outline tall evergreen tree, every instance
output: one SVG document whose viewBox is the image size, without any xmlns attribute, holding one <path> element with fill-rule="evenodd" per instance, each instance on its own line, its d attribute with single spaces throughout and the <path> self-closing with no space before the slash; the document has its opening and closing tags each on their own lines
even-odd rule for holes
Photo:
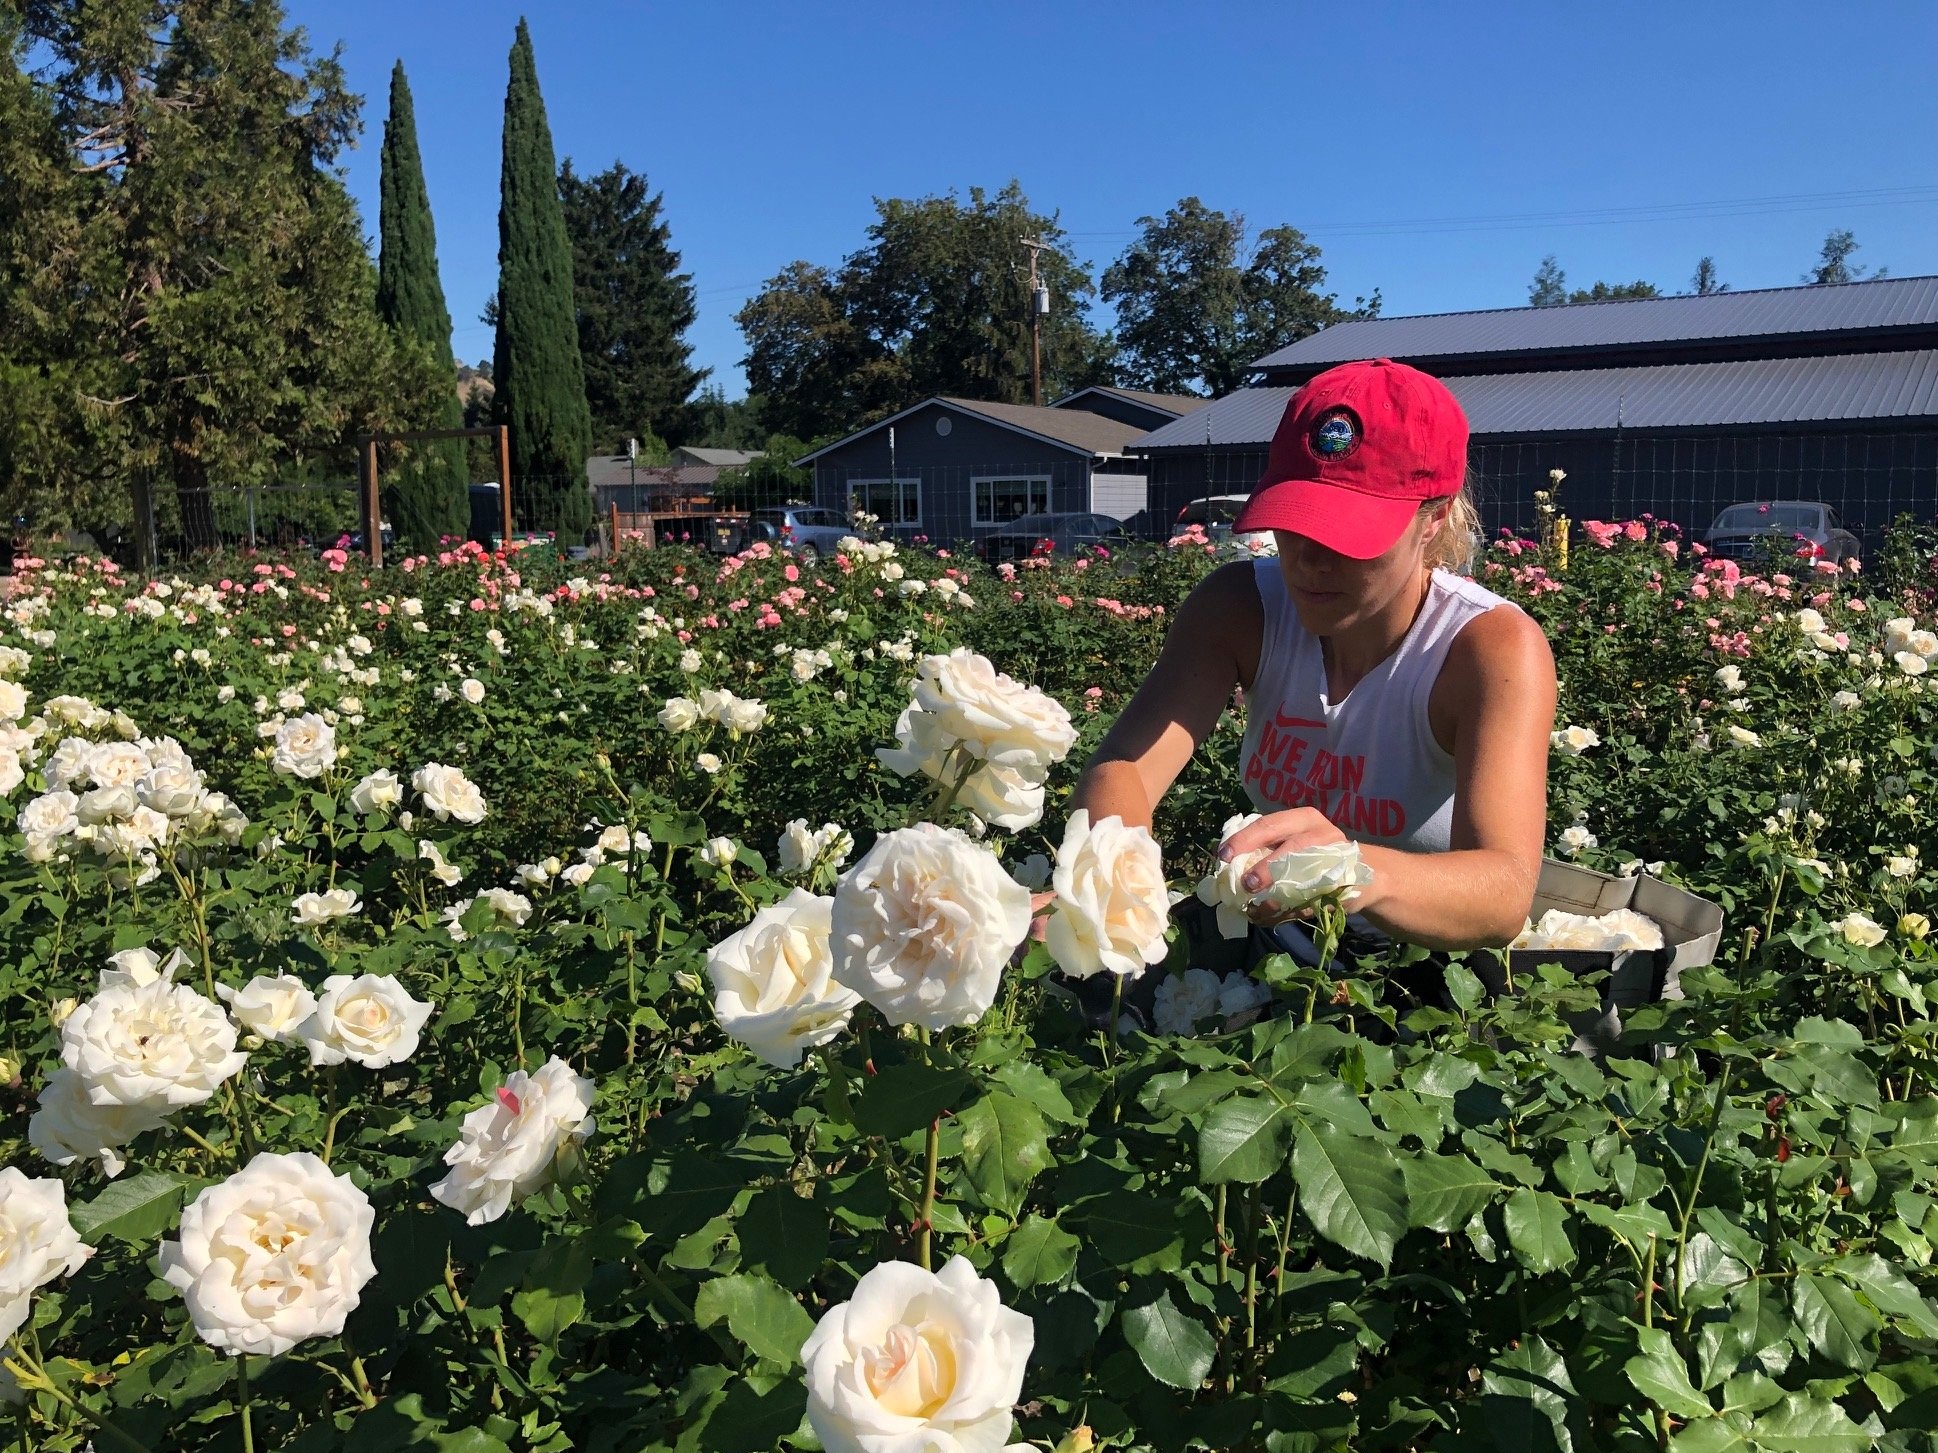
<svg viewBox="0 0 1938 1453">
<path fill-rule="evenodd" d="M 539 87 L 529 28 L 521 17 L 511 54 L 504 127 L 500 219 L 500 272 L 493 367 L 495 419 L 509 425 L 515 510 L 536 528 L 556 530 L 562 538 L 576 541 L 593 519 L 585 468 L 592 448 L 591 430 L 574 310 L 571 248 L 559 199 L 555 153 Z"/>
<path fill-rule="evenodd" d="M 401 59 L 393 69 L 381 157 L 380 226 L 381 246 L 377 295 L 378 312 L 406 346 L 421 347 L 451 384 L 432 399 L 418 426 L 428 429 L 463 428 L 463 409 L 456 390 L 450 319 L 437 267 L 435 233 L 416 134 L 413 100 Z M 464 535 L 469 522 L 468 471 L 463 440 L 420 443 L 389 475 L 386 511 L 402 539 L 419 549 L 434 549 L 442 536 Z"/>
<path fill-rule="evenodd" d="M 595 443 L 602 449 L 622 449 L 626 438 L 655 435 L 674 445 L 690 441 L 700 425 L 693 395 L 710 370 L 692 368 L 685 334 L 698 316 L 691 276 L 679 271 L 680 255 L 673 249 L 660 194 L 649 192 L 646 178 L 618 163 L 588 179 L 576 174 L 568 157 L 559 174 L 559 193 L 571 242 L 579 346 Z"/>
</svg>

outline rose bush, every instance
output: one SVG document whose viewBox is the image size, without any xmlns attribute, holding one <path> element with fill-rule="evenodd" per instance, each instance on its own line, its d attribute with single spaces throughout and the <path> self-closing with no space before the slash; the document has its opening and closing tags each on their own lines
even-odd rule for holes
<svg viewBox="0 0 1938 1453">
<path fill-rule="evenodd" d="M 1426 964 L 1410 949 L 1320 969 L 1244 954 L 1246 896 L 1212 855 L 1236 809 L 1239 714 L 1227 713 L 1143 840 L 1066 811 L 1077 769 L 1154 656 L 1169 612 L 1214 561 L 1201 544 L 990 570 L 873 541 L 808 569 L 764 549 L 728 559 L 629 549 L 597 574 L 464 548 L 369 575 L 265 558 L 141 580 L 91 560 L 29 567 L 7 610 L 0 676 L 23 690 L 0 761 L 0 1044 L 6 1160 L 63 1197 L 0 1176 L 0 1296 L 31 1295 L 5 1346 L 7 1435 L 32 1448 L 292 1447 L 565 1450 L 971 1447 L 1930 1449 L 1938 1149 L 1929 921 L 1933 618 L 1924 562 L 1890 579 L 1719 561 L 1642 521 L 1557 556 L 1511 537 L 1489 549 L 1479 573 L 1542 619 L 1561 663 L 1563 706 L 1551 772 L 1552 838 L 1608 872 L 1646 868 L 1725 904 L 1729 928 L 1716 966 L 1683 974 L 1683 999 L 1628 1012 L 1622 1053 L 1596 1062 L 1567 1051 L 1599 988 L 1517 953 L 1515 993 L 1490 996 L 1488 963 Z M 1239 937 L 1184 932 L 1159 905 L 1207 879 Z M 1101 1016 L 1073 980 L 1094 962 L 1126 989 L 1123 1017 Z M 1331 914 L 1355 875 L 1337 862 L 1301 881 Z"/>
</svg>

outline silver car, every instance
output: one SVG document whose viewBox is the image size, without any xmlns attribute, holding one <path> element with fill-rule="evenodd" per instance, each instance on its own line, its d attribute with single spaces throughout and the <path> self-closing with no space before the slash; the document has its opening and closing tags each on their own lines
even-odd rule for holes
<svg viewBox="0 0 1938 1453">
<path fill-rule="evenodd" d="M 1816 557 L 1837 561 L 1862 556 L 1859 537 L 1845 527 L 1834 509 L 1820 501 L 1757 501 L 1731 505 L 1719 513 L 1703 537 L 1703 543 L 1717 556 L 1741 560 L 1774 548 L 1780 554 L 1801 554 L 1808 547 Z"/>
</svg>

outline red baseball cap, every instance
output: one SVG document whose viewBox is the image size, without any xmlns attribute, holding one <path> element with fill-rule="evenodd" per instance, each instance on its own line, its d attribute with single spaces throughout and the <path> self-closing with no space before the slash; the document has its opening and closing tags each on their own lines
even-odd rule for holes
<svg viewBox="0 0 1938 1453">
<path fill-rule="evenodd" d="M 1266 470 L 1235 524 L 1235 531 L 1284 530 L 1301 534 L 1338 553 L 1356 559 L 1375 559 L 1395 544 L 1424 501 L 1452 497 L 1460 491 L 1466 475 L 1469 426 L 1461 406 L 1444 384 L 1424 372 L 1386 358 L 1342 364 L 1316 376 L 1292 395 L 1272 442 Z"/>
</svg>

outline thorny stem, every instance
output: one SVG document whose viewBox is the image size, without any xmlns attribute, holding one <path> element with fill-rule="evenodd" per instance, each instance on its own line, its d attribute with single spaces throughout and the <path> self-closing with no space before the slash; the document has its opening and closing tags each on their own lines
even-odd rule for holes
<svg viewBox="0 0 1938 1453">
<path fill-rule="evenodd" d="M 244 1453 L 254 1453 L 254 1446 L 251 1399 L 248 1375 L 248 1363 L 247 1354 L 238 1352 L 236 1358 L 238 1385 L 238 1394 L 242 1440 Z"/>
<path fill-rule="evenodd" d="M 945 779 L 930 812 L 930 819 L 940 823 L 949 807 L 953 805 L 966 783 L 980 765 L 979 761 L 959 746 L 951 750 L 950 760 L 960 753 L 962 763 L 953 781 Z"/>
<path fill-rule="evenodd" d="M 932 1270 L 932 1221 L 938 1174 L 940 1116 L 930 1121 L 925 1138 L 925 1164 L 924 1187 L 916 1224 L 918 1236 L 918 1262 L 923 1270 Z M 929 1030 L 923 1026 L 918 1031 L 922 1043 L 927 1048 L 931 1038 Z"/>
<path fill-rule="evenodd" d="M 330 1065 L 326 1076 L 327 1090 L 327 1111 L 326 1130 L 320 1157 L 325 1165 L 329 1164 L 333 1153 L 334 1139 L 338 1123 L 347 1110 L 338 1108 L 339 1074 L 339 1065 Z"/>
<path fill-rule="evenodd" d="M 1682 1204 L 1676 1245 L 1675 1287 L 1676 1305 L 1681 1317 L 1680 1330 L 1686 1336 L 1695 1310 L 1684 1301 L 1685 1250 L 1691 1221 L 1719 1126 L 1727 1091 L 1732 1075 L 1726 1066 L 1719 1070 L 1709 1124 L 1700 1157 Z"/>
</svg>

